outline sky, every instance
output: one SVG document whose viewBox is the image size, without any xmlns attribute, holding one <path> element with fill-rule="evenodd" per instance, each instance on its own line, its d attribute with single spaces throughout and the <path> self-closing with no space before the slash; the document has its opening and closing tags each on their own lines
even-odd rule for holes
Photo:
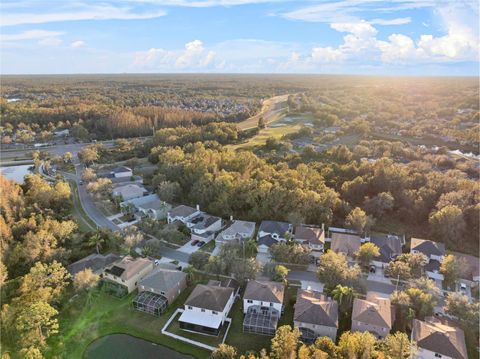
<svg viewBox="0 0 480 359">
<path fill-rule="evenodd" d="M 479 32 L 479 0 L 307 0 L 94 0 L 2 0 L 0 7 L 0 70 L 2 74 L 147 73 L 306 73 L 331 74 L 479 76 L 480 37 Z"/>
</svg>

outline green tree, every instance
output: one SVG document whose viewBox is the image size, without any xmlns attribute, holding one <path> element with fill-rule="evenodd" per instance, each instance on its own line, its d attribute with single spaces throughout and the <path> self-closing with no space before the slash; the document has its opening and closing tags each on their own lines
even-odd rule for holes
<svg viewBox="0 0 480 359">
<path fill-rule="evenodd" d="M 384 339 L 382 347 L 384 354 L 391 358 L 400 359 L 406 359 L 410 358 L 411 353 L 411 349 L 410 342 L 408 335 L 405 333 L 399 332 L 393 333 L 395 334 L 390 334 Z"/>
<path fill-rule="evenodd" d="M 78 154 L 79 159 L 85 164 L 88 165 L 93 164 L 93 163 L 98 161 L 99 159 L 99 154 L 97 149 L 96 146 L 88 146 L 81 149 Z"/>
<path fill-rule="evenodd" d="M 376 354 L 375 346 L 377 345 L 377 340 L 374 335 L 368 332 L 350 332 L 348 331 L 343 333 L 340 337 L 338 345 L 338 350 L 344 358 L 374 358 Z"/>
<path fill-rule="evenodd" d="M 290 270 L 286 267 L 282 265 L 276 265 L 274 269 L 273 276 L 272 278 L 274 281 L 286 283 L 287 282 L 287 278 L 289 271 Z"/>
<path fill-rule="evenodd" d="M 99 275 L 95 274 L 92 270 L 91 268 L 85 268 L 85 269 L 75 274 L 73 281 L 74 286 L 76 290 L 80 292 L 83 291 L 87 291 L 95 287 L 98 283 L 100 279 Z"/>
<path fill-rule="evenodd" d="M 467 265 L 465 261 L 451 254 L 445 256 L 442 262 L 440 267 L 440 271 L 444 276 L 444 281 L 445 285 L 449 288 L 454 288 L 456 281 L 459 279 Z"/>
<path fill-rule="evenodd" d="M 62 157 L 62 158 L 65 163 L 70 163 L 72 161 L 73 157 L 72 153 L 70 152 L 65 152 Z"/>
<path fill-rule="evenodd" d="M 406 281 L 410 279 L 412 277 L 410 265 L 406 262 L 398 260 L 393 261 L 389 262 L 385 268 L 385 274 L 386 274 L 393 279 L 397 279 L 402 281 Z"/>
<path fill-rule="evenodd" d="M 275 336 L 271 339 L 271 346 L 270 359 L 295 359 L 299 342 L 300 332 L 298 328 L 292 329 L 289 325 L 285 325 L 279 327 L 276 332 Z"/>
<path fill-rule="evenodd" d="M 323 352 L 327 353 L 329 359 L 337 359 L 338 357 L 337 348 L 335 344 L 330 337 L 320 337 L 315 340 L 314 346 L 319 349 Z"/>
<path fill-rule="evenodd" d="M 237 356 L 237 350 L 232 346 L 225 344 L 221 344 L 212 352 L 211 357 L 211 359 L 235 359 Z"/>
<path fill-rule="evenodd" d="M 88 182 L 92 182 L 96 180 L 97 178 L 97 176 L 95 172 L 92 168 L 87 168 L 83 171 L 82 176 L 82 180 L 88 183 Z"/>
<path fill-rule="evenodd" d="M 356 207 L 350 212 L 346 218 L 345 223 L 347 227 L 352 229 L 361 234 L 369 230 L 373 226 L 374 222 L 373 218 L 369 216 L 360 208 Z"/>
<path fill-rule="evenodd" d="M 373 259 L 380 256 L 380 248 L 373 243 L 369 242 L 366 243 L 362 244 L 360 248 L 356 254 L 356 258 L 359 265 L 363 268 L 367 270 L 370 264 Z"/>
<path fill-rule="evenodd" d="M 333 299 L 334 299 L 338 302 L 340 311 L 342 313 L 347 313 L 351 311 L 353 305 L 353 301 L 355 297 L 355 292 L 353 288 L 347 286 L 343 286 L 339 284 L 332 290 L 331 294 Z"/>
<path fill-rule="evenodd" d="M 317 274 L 320 281 L 325 284 L 325 289 L 329 292 L 338 284 L 350 286 L 355 286 L 359 284 L 360 272 L 360 268 L 357 266 L 349 266 L 346 256 L 341 253 L 336 253 L 329 249 L 325 254 L 320 257 L 318 272 Z"/>
<path fill-rule="evenodd" d="M 463 237 L 466 227 L 466 226 L 462 211 L 457 205 L 447 205 L 430 216 L 429 221 L 433 235 L 440 239 L 445 243 L 449 242 L 456 245 Z"/>
<path fill-rule="evenodd" d="M 206 266 L 208 263 L 210 255 L 208 253 L 201 251 L 197 251 L 193 253 L 192 253 L 189 258 L 189 264 L 193 266 L 195 269 L 200 270 L 204 270 Z"/>
</svg>

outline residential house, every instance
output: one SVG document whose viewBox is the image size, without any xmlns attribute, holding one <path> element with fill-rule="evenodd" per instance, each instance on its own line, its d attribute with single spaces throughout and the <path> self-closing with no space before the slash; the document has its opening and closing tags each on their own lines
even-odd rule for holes
<svg viewBox="0 0 480 359">
<path fill-rule="evenodd" d="M 427 258 L 428 262 L 424 267 L 425 273 L 429 278 L 437 282 L 437 283 L 441 288 L 441 283 L 444 279 L 443 274 L 440 273 L 440 266 L 443 259 L 445 255 L 445 245 L 442 243 L 436 242 L 429 240 L 415 238 L 411 238 L 411 253 L 420 253 L 424 254 Z"/>
<path fill-rule="evenodd" d="M 184 310 L 179 319 L 180 328 L 187 330 L 194 331 L 209 335 L 218 335 L 227 319 L 228 314 L 234 302 L 235 296 L 233 287 L 224 287 L 216 285 L 208 285 L 198 284 L 194 289 L 188 298 L 185 303 Z"/>
<path fill-rule="evenodd" d="M 119 260 L 121 257 L 115 254 L 110 253 L 105 255 L 95 253 L 87 256 L 67 266 L 68 272 L 74 277 L 77 273 L 82 271 L 88 268 L 92 270 L 92 272 L 98 275 L 102 276 L 105 268 L 111 264 Z"/>
<path fill-rule="evenodd" d="M 136 198 L 142 197 L 148 193 L 148 191 L 142 186 L 137 184 L 133 184 L 129 183 L 129 184 L 120 185 L 120 186 L 114 188 L 112 192 L 112 196 L 118 198 L 122 201 L 127 201 Z"/>
<path fill-rule="evenodd" d="M 122 208 L 124 212 L 132 211 L 136 218 L 140 219 L 145 218 L 150 218 L 156 220 L 162 219 L 166 218 L 168 211 L 171 207 L 170 205 L 163 201 L 161 201 L 157 194 L 151 194 L 146 196 L 135 198 L 120 203 L 120 207 Z"/>
<path fill-rule="evenodd" d="M 452 253 L 462 264 L 462 272 L 457 282 L 458 290 L 470 296 L 471 296 L 471 291 L 474 287 L 478 287 L 480 283 L 480 262 L 479 258 L 474 256 L 456 252 Z"/>
<path fill-rule="evenodd" d="M 455 326 L 446 319 L 434 317 L 428 317 L 423 321 L 414 318 L 411 338 L 414 345 L 413 358 L 420 359 L 433 359 L 437 358 L 450 359 L 467 359 L 468 357 L 463 330 Z"/>
<path fill-rule="evenodd" d="M 108 286 L 112 287 L 120 296 L 131 292 L 137 288 L 138 283 L 152 271 L 154 267 L 153 261 L 145 258 L 134 258 L 130 256 L 126 256 L 107 267 L 104 272 L 104 280 Z M 110 284 L 117 284 L 113 286 Z"/>
<path fill-rule="evenodd" d="M 191 219 L 189 223 L 193 226 L 189 226 L 191 230 L 191 238 L 201 240 L 210 240 L 214 238 L 214 234 L 222 228 L 222 218 L 218 217 L 204 213 L 202 213 Z"/>
<path fill-rule="evenodd" d="M 295 227 L 294 234 L 294 238 L 295 242 L 306 245 L 314 252 L 323 252 L 324 250 L 325 238 L 325 234 L 322 228 L 314 226 L 300 225 Z"/>
<path fill-rule="evenodd" d="M 191 219 L 195 217 L 201 213 L 198 205 L 194 208 L 184 205 L 180 205 L 170 210 L 167 215 L 167 222 L 170 223 L 177 221 L 187 225 Z"/>
<path fill-rule="evenodd" d="M 237 241 L 253 238 L 255 230 L 255 222 L 251 222 L 239 220 L 234 220 L 226 229 L 219 233 L 215 240 L 218 247 L 219 246 L 226 242 L 234 240 L 239 240 Z"/>
<path fill-rule="evenodd" d="M 390 332 L 394 319 L 394 312 L 391 305 L 390 299 L 379 297 L 372 293 L 367 293 L 367 297 L 366 300 L 358 298 L 354 299 L 352 315 L 352 321 L 351 330 L 364 332 L 367 331 L 375 335 L 380 339 L 385 338 Z"/>
<path fill-rule="evenodd" d="M 338 327 L 338 306 L 337 302 L 319 292 L 308 290 L 299 289 L 297 293 L 297 298 L 294 309 L 294 327 L 299 328 L 302 341 L 309 342 L 314 342 L 316 338 L 326 336 L 335 341 Z"/>
<path fill-rule="evenodd" d="M 110 172 L 111 177 L 118 178 L 131 177 L 133 176 L 133 172 L 131 168 L 124 166 L 120 166 L 115 168 Z"/>
<path fill-rule="evenodd" d="M 373 259 L 372 261 L 372 265 L 379 269 L 383 271 L 386 265 L 392 261 L 398 256 L 402 253 L 402 240 L 398 236 L 390 235 L 385 236 L 375 236 L 370 239 L 370 242 L 374 244 L 379 248 L 380 256 Z"/>
<path fill-rule="evenodd" d="M 273 245 L 281 241 L 286 241 L 288 237 L 292 235 L 292 225 L 288 223 L 284 222 L 265 220 L 267 221 L 262 221 L 257 234 L 258 250 L 261 253 L 268 253 L 268 249 Z"/>
<path fill-rule="evenodd" d="M 165 297 L 170 305 L 180 294 L 186 287 L 187 285 L 186 273 L 178 270 L 170 269 L 166 269 L 161 267 L 157 267 L 138 283 L 138 292 L 147 291 L 161 295 Z"/>
<path fill-rule="evenodd" d="M 243 299 L 243 311 L 245 315 L 243 325 L 243 332 L 254 333 L 269 335 L 274 335 L 278 324 L 279 319 L 283 310 L 283 306 L 285 287 L 282 283 L 269 281 L 264 281 L 250 280 L 246 287 Z"/>
<path fill-rule="evenodd" d="M 343 233 L 338 233 L 334 232 L 336 233 L 332 233 L 331 240 L 331 250 L 337 253 L 342 253 L 346 255 L 348 259 L 353 259 L 356 254 L 360 248 L 361 244 L 361 237 L 355 234 Z"/>
<path fill-rule="evenodd" d="M 70 132 L 69 134 L 69 129 L 61 129 L 63 130 L 54 131 L 54 137 L 65 137 L 69 136 Z"/>
</svg>

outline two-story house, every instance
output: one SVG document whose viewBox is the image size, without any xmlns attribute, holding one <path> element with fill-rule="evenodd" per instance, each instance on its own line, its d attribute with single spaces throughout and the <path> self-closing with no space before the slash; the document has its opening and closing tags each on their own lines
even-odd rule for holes
<svg viewBox="0 0 480 359">
<path fill-rule="evenodd" d="M 180 327 L 185 330 L 199 332 L 204 334 L 217 336 L 225 323 L 229 312 L 234 302 L 235 296 L 234 289 L 230 287 L 224 287 L 216 285 L 208 285 L 198 284 L 187 299 L 184 306 L 184 310 L 179 319 Z"/>
<path fill-rule="evenodd" d="M 299 328 L 301 335 L 301 339 L 306 342 L 314 342 L 316 338 L 326 336 L 335 341 L 338 327 L 338 305 L 336 301 L 319 292 L 308 290 L 299 289 L 297 293 L 297 298 L 294 309 L 294 327 Z"/>
<path fill-rule="evenodd" d="M 429 240 L 415 238 L 411 238 L 411 253 L 421 253 L 425 255 L 428 259 L 428 263 L 424 266 L 425 274 L 431 279 L 437 282 L 440 288 L 441 284 L 444 278 L 440 272 L 441 261 L 442 262 L 445 255 L 445 245 L 442 243 Z"/>
<path fill-rule="evenodd" d="M 414 318 L 411 339 L 412 337 L 412 348 L 413 358 L 418 359 L 436 359 L 440 358 L 447 359 L 467 359 L 468 357 L 463 330 L 455 326 L 444 318 L 428 317 L 423 321 Z"/>
<path fill-rule="evenodd" d="M 90 269 L 93 273 L 98 275 L 102 277 L 105 269 L 108 266 L 122 258 L 118 255 L 111 253 L 104 255 L 98 253 L 94 253 L 87 256 L 67 266 L 68 272 L 74 277 L 78 273 L 86 269 Z"/>
<path fill-rule="evenodd" d="M 130 256 L 126 256 L 120 260 L 115 262 L 104 270 L 104 281 L 111 284 L 116 284 L 119 295 L 123 295 L 127 293 L 130 293 L 137 288 L 138 282 L 140 281 L 154 269 L 154 262 L 145 258 L 134 258 Z"/>
<path fill-rule="evenodd" d="M 296 225 L 294 232 L 294 238 L 295 242 L 308 246 L 312 251 L 312 253 L 316 253 L 321 254 L 324 250 L 325 238 L 325 234 L 322 228 L 314 226 L 306 225 Z"/>
<path fill-rule="evenodd" d="M 110 172 L 111 177 L 118 178 L 131 177 L 133 176 L 133 172 L 131 168 L 124 166 L 120 166 L 115 168 Z"/>
<path fill-rule="evenodd" d="M 398 256 L 402 253 L 402 239 L 397 236 L 391 235 L 385 236 L 373 236 L 370 240 L 370 242 L 376 245 L 379 249 L 380 255 L 372 260 L 371 264 L 375 267 L 374 269 L 375 273 L 377 270 L 383 274 L 383 270 L 387 264 L 394 260 Z M 370 271 L 372 272 L 372 268 Z"/>
<path fill-rule="evenodd" d="M 394 312 L 391 305 L 390 299 L 379 297 L 372 293 L 367 293 L 367 297 L 366 300 L 358 298 L 354 299 L 352 314 L 352 322 L 351 331 L 369 332 L 374 334 L 380 339 L 384 338 L 389 334 L 393 324 L 394 318 Z"/>
<path fill-rule="evenodd" d="M 257 234 L 258 250 L 261 253 L 268 253 L 269 248 L 274 244 L 282 241 L 286 241 L 288 237 L 292 236 L 293 229 L 291 224 L 286 222 L 272 221 L 266 220 L 262 221 Z"/>
<path fill-rule="evenodd" d="M 201 213 L 198 204 L 195 208 L 188 206 L 184 205 L 180 205 L 170 210 L 167 214 L 167 222 L 170 223 L 177 221 L 187 225 L 188 226 L 189 221 Z"/>
<path fill-rule="evenodd" d="M 191 230 L 191 239 L 194 240 L 196 239 L 201 240 L 209 240 L 213 239 L 214 235 L 217 231 L 221 230 L 222 226 L 222 218 L 218 217 L 204 213 L 202 213 L 191 219 L 187 225 Z"/>
<path fill-rule="evenodd" d="M 234 220 L 226 229 L 219 233 L 215 240 L 217 247 L 224 243 L 235 240 L 240 241 L 253 238 L 255 230 L 255 222 L 244 221 L 240 220 Z"/>
<path fill-rule="evenodd" d="M 281 315 L 283 310 L 283 306 L 285 287 L 282 283 L 269 281 L 264 281 L 250 280 L 246 287 L 243 299 L 243 311 L 245 315 L 243 325 L 243 332 L 254 333 L 268 335 L 274 335 Z"/>
<path fill-rule="evenodd" d="M 362 243 L 360 236 L 355 234 L 345 233 L 340 233 L 334 232 L 331 236 L 331 250 L 337 253 L 343 253 L 349 260 L 353 260 L 360 247 Z"/>
</svg>

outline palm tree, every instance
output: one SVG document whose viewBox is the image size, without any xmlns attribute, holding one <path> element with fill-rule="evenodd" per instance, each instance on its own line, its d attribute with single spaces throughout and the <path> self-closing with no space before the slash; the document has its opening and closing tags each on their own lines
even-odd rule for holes
<svg viewBox="0 0 480 359">
<path fill-rule="evenodd" d="M 105 237 L 105 233 L 100 230 L 98 230 L 90 236 L 87 240 L 87 245 L 91 247 L 95 246 L 97 254 L 101 253 L 100 252 L 100 248 L 106 243 Z"/>
<path fill-rule="evenodd" d="M 343 286 L 339 284 L 332 291 L 332 297 L 338 302 L 342 312 L 348 312 L 352 306 L 354 297 L 355 297 L 355 292 L 353 288 L 347 286 Z"/>
<path fill-rule="evenodd" d="M 187 279 L 188 282 L 191 283 L 193 282 L 194 278 L 195 271 L 193 267 L 189 265 L 183 269 L 183 272 L 186 273 Z"/>
</svg>

